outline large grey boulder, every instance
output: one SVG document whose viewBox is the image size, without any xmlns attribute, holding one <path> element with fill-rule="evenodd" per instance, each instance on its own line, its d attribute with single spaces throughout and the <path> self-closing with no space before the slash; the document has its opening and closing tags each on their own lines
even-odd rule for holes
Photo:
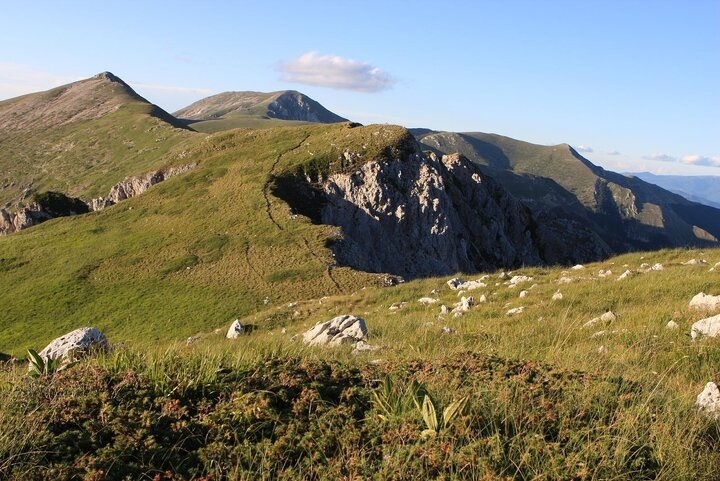
<svg viewBox="0 0 720 481">
<path fill-rule="evenodd" d="M 720 391 L 714 382 L 708 382 L 702 392 L 697 396 L 695 406 L 700 412 L 715 420 L 720 419 Z"/>
<path fill-rule="evenodd" d="M 691 338 L 695 339 L 700 336 L 716 337 L 720 332 L 720 314 L 718 315 L 700 320 L 692 324 L 691 329 Z"/>
<path fill-rule="evenodd" d="M 83 327 L 70 332 L 54 340 L 43 349 L 39 354 L 43 359 L 54 359 L 68 356 L 71 353 L 76 354 L 80 352 L 86 352 L 92 349 L 105 350 L 108 346 L 108 341 L 105 335 L 99 329 L 92 327 Z"/>
<path fill-rule="evenodd" d="M 334 318 L 328 321 L 319 322 L 312 328 L 303 334 L 303 343 L 310 345 L 324 345 L 333 346 L 348 343 L 353 344 L 358 342 L 367 340 L 367 328 L 364 319 L 350 315 L 343 315 Z"/>
</svg>

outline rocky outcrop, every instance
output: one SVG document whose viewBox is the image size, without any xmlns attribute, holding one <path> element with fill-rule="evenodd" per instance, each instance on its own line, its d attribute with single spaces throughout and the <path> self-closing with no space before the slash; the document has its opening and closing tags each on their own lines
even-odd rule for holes
<svg viewBox="0 0 720 481">
<path fill-rule="evenodd" d="M 10 234 L 42 222 L 50 218 L 47 214 L 43 212 L 40 206 L 36 203 L 31 203 L 14 212 L 10 212 L 5 209 L 0 209 L 0 234 Z"/>
<path fill-rule="evenodd" d="M 118 203 L 123 200 L 134 197 L 146 191 L 148 188 L 169 178 L 186 172 L 197 166 L 195 164 L 189 164 L 179 167 L 172 167 L 151 172 L 138 176 L 129 177 L 118 183 L 113 186 L 107 196 L 93 199 L 87 204 L 92 211 L 97 211 Z"/>
<path fill-rule="evenodd" d="M 108 341 L 105 335 L 99 329 L 92 327 L 87 327 L 74 330 L 54 340 L 38 354 L 44 359 L 55 359 L 68 356 L 72 353 L 73 355 L 86 352 L 92 349 L 105 350 L 108 346 Z"/>
<path fill-rule="evenodd" d="M 692 324 L 691 329 L 691 338 L 695 339 L 702 336 L 717 337 L 720 333 L 720 315 L 710 317 L 700 320 Z"/>
<path fill-rule="evenodd" d="M 326 345 L 331 346 L 349 343 L 352 344 L 367 340 L 368 331 L 364 319 L 350 315 L 343 315 L 334 318 L 328 321 L 318 323 L 312 328 L 303 334 L 303 343 L 310 345 Z"/>
<path fill-rule="evenodd" d="M 697 309 L 716 310 L 720 308 L 720 295 L 718 296 L 709 295 L 702 292 L 693 297 L 689 303 L 689 307 Z"/>
<path fill-rule="evenodd" d="M 698 411 L 707 416 L 716 420 L 720 419 L 720 391 L 715 383 L 711 381 L 707 383 L 702 392 L 697 396 L 695 406 Z"/>
<path fill-rule="evenodd" d="M 535 225 L 529 210 L 509 194 L 496 182 L 459 154 L 442 156 L 414 154 L 406 158 L 385 162 L 371 160 L 354 173 L 332 175 L 323 185 L 325 200 L 320 216 L 323 223 L 342 227 L 342 238 L 332 248 L 339 263 L 369 272 L 388 272 L 406 277 L 435 276 L 461 271 L 468 272 L 493 269 L 501 266 L 535 265 L 544 263 L 541 247 L 537 245 L 534 235 Z"/>
<path fill-rule="evenodd" d="M 230 326 L 226 334 L 226 338 L 231 339 L 237 339 L 244 332 L 244 328 L 237 318 Z"/>
</svg>

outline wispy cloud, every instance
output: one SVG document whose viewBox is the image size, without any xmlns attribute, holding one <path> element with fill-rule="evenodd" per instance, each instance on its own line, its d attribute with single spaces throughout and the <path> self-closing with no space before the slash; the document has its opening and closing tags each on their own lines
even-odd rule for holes
<svg viewBox="0 0 720 481">
<path fill-rule="evenodd" d="M 612 156 L 617 156 L 622 154 L 620 152 L 616 150 L 613 150 L 611 151 L 604 152 L 606 156 L 607 155 Z"/>
<path fill-rule="evenodd" d="M 580 145 L 576 147 L 576 149 L 578 152 L 587 153 L 591 153 L 595 151 L 590 147 L 584 145 Z"/>
<path fill-rule="evenodd" d="M 720 155 L 711 157 L 702 156 L 697 154 L 689 154 L 681 157 L 680 162 L 687 165 L 705 166 L 716 167 L 720 167 Z"/>
<path fill-rule="evenodd" d="M 678 160 L 674 157 L 667 154 L 661 153 L 654 153 L 649 155 L 643 156 L 643 159 L 647 160 L 665 162 L 674 162 Z"/>
<path fill-rule="evenodd" d="M 81 77 L 53 73 L 33 67 L 29 65 L 9 63 L 0 63 L 0 99 L 9 98 L 34 92 L 46 90 L 65 84 L 73 82 L 81 79 Z"/>
<path fill-rule="evenodd" d="M 287 82 L 372 93 L 377 92 L 391 88 L 396 82 L 394 78 L 387 73 L 368 63 L 331 55 L 321 55 L 316 52 L 312 51 L 302 55 L 298 58 L 281 62 L 277 69 L 282 74 L 280 79 Z"/>
</svg>

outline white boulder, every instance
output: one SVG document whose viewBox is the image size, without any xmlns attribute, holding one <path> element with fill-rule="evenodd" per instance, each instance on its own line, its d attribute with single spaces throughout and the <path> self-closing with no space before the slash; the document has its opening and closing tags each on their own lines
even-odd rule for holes
<svg viewBox="0 0 720 481">
<path fill-rule="evenodd" d="M 693 297 L 689 303 L 689 307 L 699 309 L 714 310 L 720 308 L 720 295 L 716 296 L 708 295 L 702 292 Z"/>
<path fill-rule="evenodd" d="M 435 303 L 439 302 L 439 300 L 435 298 L 427 297 L 421 297 L 423 298 L 418 299 L 418 301 L 420 304 L 427 305 L 435 304 Z"/>
<path fill-rule="evenodd" d="M 506 312 L 507 317 L 508 316 L 512 316 L 520 314 L 524 311 L 524 306 L 520 306 L 522 307 L 518 307 L 510 309 Z"/>
<path fill-rule="evenodd" d="M 692 324 L 691 329 L 691 338 L 695 339 L 700 336 L 717 337 L 720 333 L 720 314 L 718 315 L 700 320 Z"/>
<path fill-rule="evenodd" d="M 720 390 L 714 382 L 708 382 L 702 392 L 697 396 L 695 405 L 696 409 L 707 416 L 716 420 L 720 419 Z"/>
<path fill-rule="evenodd" d="M 532 277 L 523 275 L 518 275 L 512 277 L 509 282 L 510 286 L 515 286 L 521 283 L 532 281 L 533 279 Z"/>
<path fill-rule="evenodd" d="M 569 269 L 574 270 L 580 270 L 585 269 L 585 266 L 581 264 L 578 264 L 573 266 Z"/>
<path fill-rule="evenodd" d="M 310 345 L 324 345 L 333 346 L 348 343 L 354 343 L 367 340 L 367 327 L 364 319 L 350 315 L 340 315 L 328 321 L 318 322 L 315 326 L 303 334 L 303 343 Z"/>
<path fill-rule="evenodd" d="M 624 280 L 632 276 L 632 272 L 629 270 L 627 270 L 621 274 L 617 279 L 619 281 Z"/>
<path fill-rule="evenodd" d="M 529 293 L 529 291 L 528 290 L 524 290 L 519 293 L 519 298 L 523 298 L 527 296 Z"/>
<path fill-rule="evenodd" d="M 39 354 L 43 359 L 55 359 L 68 356 L 75 351 L 85 352 L 91 349 L 105 350 L 108 346 L 108 342 L 106 337 L 99 329 L 92 327 L 83 327 L 75 330 L 55 339 L 42 350 Z"/>
<path fill-rule="evenodd" d="M 235 339 L 239 337 L 243 333 L 244 329 L 239 320 L 240 319 L 235 319 L 230 326 L 226 334 L 226 339 Z"/>
<path fill-rule="evenodd" d="M 552 299 L 554 301 L 562 300 L 563 299 L 563 295 L 560 291 L 557 291 L 553 294 Z"/>
<path fill-rule="evenodd" d="M 671 320 L 666 324 L 666 329 L 671 330 L 675 330 L 679 328 L 679 326 L 675 321 Z"/>
</svg>

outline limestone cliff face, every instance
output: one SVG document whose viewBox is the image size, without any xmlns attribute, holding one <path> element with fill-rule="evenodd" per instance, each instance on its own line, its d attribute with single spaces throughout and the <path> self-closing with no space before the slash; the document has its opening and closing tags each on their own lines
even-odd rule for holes
<svg viewBox="0 0 720 481">
<path fill-rule="evenodd" d="M 545 263 L 541 251 L 534 237 L 534 223 L 529 211 L 492 179 L 482 174 L 476 166 L 459 154 L 445 155 L 440 159 L 433 154 L 415 154 L 406 159 L 387 162 L 369 161 L 353 174 L 334 174 L 324 184 L 325 203 L 321 211 L 321 222 L 342 227 L 342 239 L 332 246 L 338 263 L 366 271 L 393 273 L 409 278 L 514 266 Z"/>
<path fill-rule="evenodd" d="M 129 177 L 118 183 L 113 186 L 107 196 L 93 199 L 88 203 L 90 210 L 96 211 L 115 204 L 121 201 L 138 195 L 144 192 L 150 187 L 169 178 L 183 173 L 195 167 L 195 163 L 182 166 L 169 168 L 151 172 L 138 176 Z"/>
<path fill-rule="evenodd" d="M 10 212 L 5 209 L 0 209 L 0 235 L 13 233 L 52 218 L 37 204 L 33 202 L 21 208 L 14 212 Z"/>
</svg>

